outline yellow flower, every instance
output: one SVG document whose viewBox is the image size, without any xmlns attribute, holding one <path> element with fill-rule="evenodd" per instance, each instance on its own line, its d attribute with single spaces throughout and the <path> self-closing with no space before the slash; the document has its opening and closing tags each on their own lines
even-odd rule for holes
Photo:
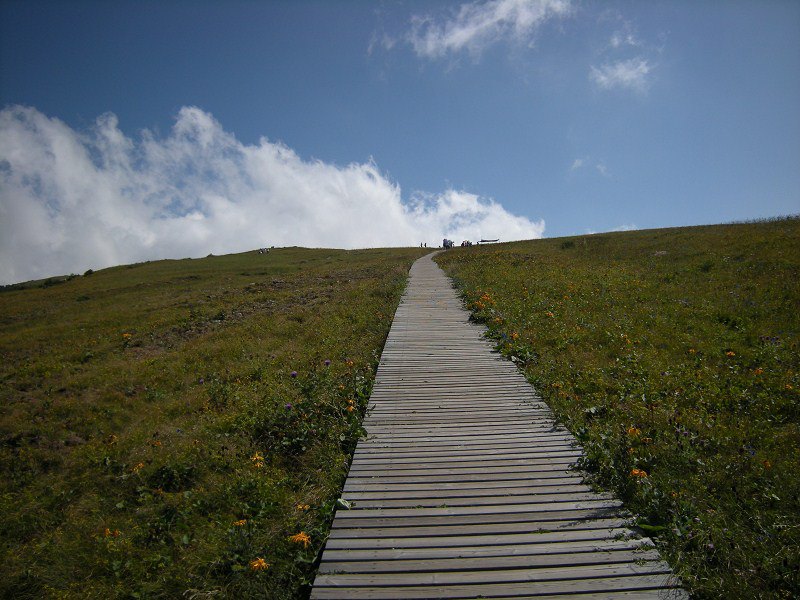
<svg viewBox="0 0 800 600">
<path fill-rule="evenodd" d="M 233 525 L 239 527 L 246 525 L 247 521 L 246 519 L 242 519 L 234 522 Z"/>
<path fill-rule="evenodd" d="M 632 426 L 627 429 L 627 434 L 632 437 L 639 436 L 641 432 L 638 428 Z"/>
<path fill-rule="evenodd" d="M 519 334 L 516 332 L 512 332 L 511 337 L 512 340 L 516 340 L 519 338 Z"/>
<path fill-rule="evenodd" d="M 128 339 L 132 337 L 132 334 L 130 333 L 123 333 L 122 336 L 123 338 Z"/>
<path fill-rule="evenodd" d="M 550 311 L 545 312 L 546 316 L 551 317 L 551 318 L 554 317 L 554 313 Z"/>
<path fill-rule="evenodd" d="M 630 476 L 633 477 L 645 478 L 649 476 L 648 475 L 646 471 L 637 468 L 633 468 L 630 473 Z"/>
<path fill-rule="evenodd" d="M 297 510 L 304 511 L 306 511 L 310 509 L 310 505 L 308 504 L 297 504 L 296 506 Z"/>
<path fill-rule="evenodd" d="M 354 411 L 354 406 L 350 405 L 347 407 L 347 411 L 350 412 Z"/>
<path fill-rule="evenodd" d="M 268 569 L 271 565 L 265 561 L 263 557 L 260 557 L 255 559 L 249 563 L 251 570 L 256 571 L 260 571 Z"/>
<path fill-rule="evenodd" d="M 696 354 L 696 349 L 692 348 L 691 348 L 687 351 L 691 354 Z"/>
<path fill-rule="evenodd" d="M 104 532 L 104 536 L 107 537 L 119 537 L 120 533 L 121 532 L 117 529 L 112 530 L 109 528 L 105 528 Z"/>
<path fill-rule="evenodd" d="M 732 357 L 736 355 L 735 352 L 731 351 L 727 351 L 725 356 Z"/>
<path fill-rule="evenodd" d="M 762 370 L 764 369 L 759 367 L 754 370 L 754 374 L 757 375 L 761 375 L 764 371 Z"/>
<path fill-rule="evenodd" d="M 301 532 L 292 536 L 289 536 L 288 540 L 294 543 L 302 544 L 304 548 L 308 547 L 311 541 L 309 535 L 301 531 Z"/>
<path fill-rule="evenodd" d="M 140 462 L 139 462 L 132 468 L 132 472 L 134 473 L 138 473 L 144 466 L 144 463 Z"/>
</svg>

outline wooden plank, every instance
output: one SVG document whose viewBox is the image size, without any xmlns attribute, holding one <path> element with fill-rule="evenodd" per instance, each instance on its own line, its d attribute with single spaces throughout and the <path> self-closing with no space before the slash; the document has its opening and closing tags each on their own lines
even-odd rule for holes
<svg viewBox="0 0 800 600">
<path fill-rule="evenodd" d="M 616 564 L 646 560 L 657 560 L 661 557 L 658 552 L 652 549 L 641 551 L 624 549 L 599 552 L 573 552 L 544 555 L 519 555 L 492 557 L 454 557 L 422 560 L 402 559 L 367 561 L 323 561 L 319 569 L 319 573 L 396 573 L 464 571 L 469 570 L 487 570 L 532 567 L 538 568 L 577 565 Z"/>
<path fill-rule="evenodd" d="M 496 582 L 472 585 L 450 585 L 375 587 L 363 587 L 349 588 L 324 586 L 314 587 L 311 598 L 322 600 L 334 598 L 344 600 L 352 598 L 385 599 L 452 598 L 511 597 L 537 597 L 557 595 L 561 599 L 566 594 L 603 594 L 603 598 L 610 598 L 609 592 L 656 590 L 663 590 L 676 587 L 677 581 L 665 574 L 638 576 L 537 582 L 534 586 L 527 582 L 519 583 L 500 584 Z M 677 590 L 674 594 L 659 596 L 669 598 L 687 598 L 684 593 Z"/>
</svg>

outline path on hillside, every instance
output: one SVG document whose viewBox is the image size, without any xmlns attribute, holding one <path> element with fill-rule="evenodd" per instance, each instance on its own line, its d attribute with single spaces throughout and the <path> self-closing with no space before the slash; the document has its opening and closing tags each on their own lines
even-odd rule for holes
<svg viewBox="0 0 800 600">
<path fill-rule="evenodd" d="M 353 506 L 336 514 L 311 595 L 312 599 L 353 598 L 449 598 L 550 596 L 567 594 L 621 598 L 686 597 L 648 539 L 641 539 L 625 526 L 620 503 L 609 495 L 594 493 L 571 468 L 581 453 L 571 433 L 553 423 L 550 412 L 515 366 L 498 355 L 482 336 L 484 328 L 471 324 L 449 280 L 428 255 L 413 265 L 407 290 L 398 308 L 380 362 L 365 423 L 368 436 L 359 442 L 342 496 Z"/>
</svg>

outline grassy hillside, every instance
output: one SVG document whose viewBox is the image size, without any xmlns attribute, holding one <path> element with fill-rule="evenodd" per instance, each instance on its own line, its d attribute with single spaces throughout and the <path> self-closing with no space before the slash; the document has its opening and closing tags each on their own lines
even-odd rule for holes
<svg viewBox="0 0 800 600">
<path fill-rule="evenodd" d="M 557 415 L 584 445 L 587 455 L 584 465 L 599 484 L 623 496 L 645 530 L 656 537 L 688 587 L 700 598 L 800 597 L 800 219 L 788 219 L 775 222 L 596 235 L 457 249 L 436 258 L 446 271 L 456 278 L 476 319 L 487 324 L 500 349 L 519 364 Z"/>
<path fill-rule="evenodd" d="M 0 292 L 0 427 L 0 596 L 18 598 L 193 598 L 302 597 L 346 471 L 377 361 L 411 263 L 427 249 L 353 251 L 282 249 L 263 255 L 251 253 L 194 260 L 152 262 L 110 269 L 30 288 Z"/>
</svg>

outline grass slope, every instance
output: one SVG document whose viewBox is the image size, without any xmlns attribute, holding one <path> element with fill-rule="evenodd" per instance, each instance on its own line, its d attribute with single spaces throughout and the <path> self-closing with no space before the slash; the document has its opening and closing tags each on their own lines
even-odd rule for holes
<svg viewBox="0 0 800 600">
<path fill-rule="evenodd" d="M 501 351 L 518 363 L 558 417 L 577 436 L 587 452 L 583 465 L 598 483 L 621 495 L 646 531 L 657 538 L 685 583 L 698 598 L 800 597 L 800 245 L 800 219 L 773 222 L 608 234 L 457 249 L 436 258 L 462 289 L 474 318 L 487 324 Z"/>
<path fill-rule="evenodd" d="M 282 249 L 263 255 L 250 253 L 195 260 L 149 262 L 0 293 L 0 564 L 0 596 L 18 598 L 122 598 L 302 597 L 326 532 L 360 426 L 377 361 L 412 260 L 428 250 L 408 249 L 353 251 Z"/>
</svg>

